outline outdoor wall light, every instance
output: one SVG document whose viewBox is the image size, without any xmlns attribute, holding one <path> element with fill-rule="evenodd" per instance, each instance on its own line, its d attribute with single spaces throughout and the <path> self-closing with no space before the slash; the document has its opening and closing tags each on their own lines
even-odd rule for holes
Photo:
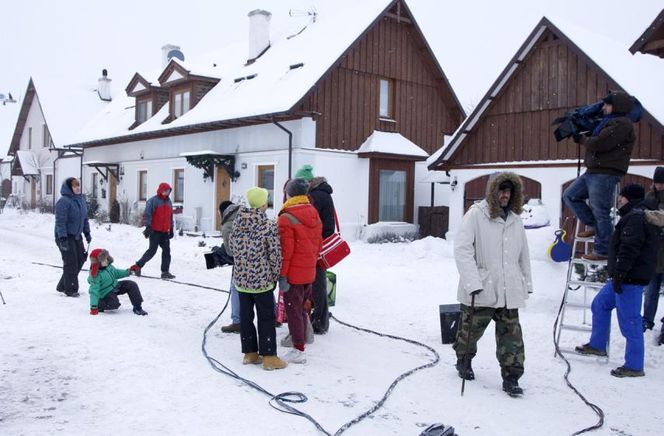
<svg viewBox="0 0 664 436">
<path fill-rule="evenodd" d="M 139 154 L 141 160 L 144 159 L 144 152 L 142 149 Z"/>
<path fill-rule="evenodd" d="M 241 168 L 243 169 L 247 169 L 247 163 L 242 162 L 244 163 L 241 164 Z"/>
<path fill-rule="evenodd" d="M 457 180 L 457 176 L 453 177 L 450 183 L 450 188 L 453 192 L 454 191 L 458 183 Z"/>
</svg>

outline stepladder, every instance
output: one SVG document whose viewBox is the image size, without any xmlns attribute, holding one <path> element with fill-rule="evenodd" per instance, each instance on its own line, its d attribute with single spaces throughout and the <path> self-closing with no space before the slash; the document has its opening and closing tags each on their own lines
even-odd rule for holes
<svg viewBox="0 0 664 436">
<path fill-rule="evenodd" d="M 574 351 L 574 344 L 578 345 L 588 342 L 592 329 L 592 318 L 591 307 L 594 297 L 605 284 L 607 277 L 607 260 L 586 260 L 581 256 L 590 252 L 590 244 L 594 241 L 594 237 L 579 237 L 580 222 L 577 218 L 573 237 L 572 254 L 568 266 L 565 288 L 555 335 L 555 343 L 560 352 L 582 356 Z M 609 357 L 609 343 L 606 345 L 606 357 L 591 356 L 607 362 Z M 563 332 L 569 333 L 563 337 Z"/>
</svg>

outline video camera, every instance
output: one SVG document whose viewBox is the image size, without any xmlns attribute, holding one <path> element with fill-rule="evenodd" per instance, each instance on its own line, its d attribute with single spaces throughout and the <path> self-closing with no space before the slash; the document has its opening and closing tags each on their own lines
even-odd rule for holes
<svg viewBox="0 0 664 436">
<path fill-rule="evenodd" d="M 580 107 L 571 112 L 567 112 L 564 116 L 556 118 L 551 125 L 559 125 L 554 131 L 554 136 L 557 142 L 561 141 L 576 134 L 587 134 L 593 131 L 599 124 L 604 117 L 602 110 L 604 104 L 602 100 L 591 105 Z M 635 123 L 640 121 L 643 112 L 643 108 L 641 104 L 636 98 L 632 96 L 632 108 L 626 115 L 631 121 Z"/>
<path fill-rule="evenodd" d="M 204 254 L 207 269 L 212 269 L 218 267 L 222 267 L 228 265 L 233 265 L 234 261 L 233 257 L 228 254 L 223 244 L 220 246 L 215 246 L 211 248 L 211 251 Z"/>
</svg>

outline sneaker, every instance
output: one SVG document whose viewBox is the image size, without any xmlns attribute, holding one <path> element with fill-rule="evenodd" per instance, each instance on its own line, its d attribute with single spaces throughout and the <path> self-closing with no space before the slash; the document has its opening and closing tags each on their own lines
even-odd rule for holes
<svg viewBox="0 0 664 436">
<path fill-rule="evenodd" d="M 611 370 L 610 375 L 621 378 L 628 377 L 643 377 L 645 374 L 643 370 L 632 370 L 623 366 L 618 367 L 618 368 Z"/>
<path fill-rule="evenodd" d="M 586 254 L 582 255 L 582 259 L 590 261 L 599 262 L 608 260 L 608 256 L 606 255 L 601 254 L 593 252 L 593 253 Z"/>
<path fill-rule="evenodd" d="M 257 352 L 251 352 L 249 353 L 245 353 L 243 359 L 243 363 L 244 365 L 251 364 L 262 364 L 263 360 L 261 356 L 259 356 Z"/>
<path fill-rule="evenodd" d="M 585 355 L 593 355 L 602 357 L 606 357 L 607 355 L 606 351 L 598 349 L 593 347 L 588 343 L 583 345 L 575 347 L 575 351 L 580 354 Z"/>
<path fill-rule="evenodd" d="M 587 230 L 579 232 L 577 235 L 578 238 L 590 238 L 595 236 L 595 230 L 591 228 L 587 229 Z"/>
<path fill-rule="evenodd" d="M 171 274 L 171 273 L 167 271 L 168 272 L 162 272 L 161 275 L 161 279 L 168 280 L 174 279 L 177 277 Z"/>
<path fill-rule="evenodd" d="M 133 313 L 140 316 L 145 316 L 149 314 L 144 310 L 143 310 L 141 306 L 137 306 L 133 308 Z"/>
<path fill-rule="evenodd" d="M 240 324 L 238 323 L 232 323 L 221 327 L 221 332 L 226 333 L 240 333 Z"/>
<path fill-rule="evenodd" d="M 271 355 L 269 356 L 262 356 L 262 362 L 264 370 L 272 370 L 283 369 L 289 364 L 275 355 Z"/>
<path fill-rule="evenodd" d="M 518 385 L 518 381 L 512 378 L 508 378 L 503 381 L 503 389 L 509 396 L 514 397 L 520 397 L 523 393 L 523 389 Z"/>
<path fill-rule="evenodd" d="M 297 364 L 302 364 L 306 363 L 306 353 L 297 349 L 293 348 L 284 355 L 284 360 L 290 363 Z"/>
<path fill-rule="evenodd" d="M 474 380 L 475 378 L 474 372 L 471 365 L 471 360 L 469 359 L 468 363 L 466 368 L 464 370 L 464 364 L 463 359 L 458 359 L 455 367 L 457 370 L 459 377 L 466 380 Z"/>
</svg>

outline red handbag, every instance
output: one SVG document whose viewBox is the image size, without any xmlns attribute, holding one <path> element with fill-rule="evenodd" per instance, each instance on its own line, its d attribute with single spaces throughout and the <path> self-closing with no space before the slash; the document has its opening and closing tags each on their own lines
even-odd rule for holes
<svg viewBox="0 0 664 436">
<path fill-rule="evenodd" d="M 337 215 L 335 210 L 334 215 L 336 228 L 333 234 L 323 240 L 321 252 L 319 256 L 318 265 L 321 268 L 327 269 L 334 266 L 350 254 L 350 248 L 347 242 L 342 239 L 340 232 L 340 227 L 338 221 Z"/>
</svg>

